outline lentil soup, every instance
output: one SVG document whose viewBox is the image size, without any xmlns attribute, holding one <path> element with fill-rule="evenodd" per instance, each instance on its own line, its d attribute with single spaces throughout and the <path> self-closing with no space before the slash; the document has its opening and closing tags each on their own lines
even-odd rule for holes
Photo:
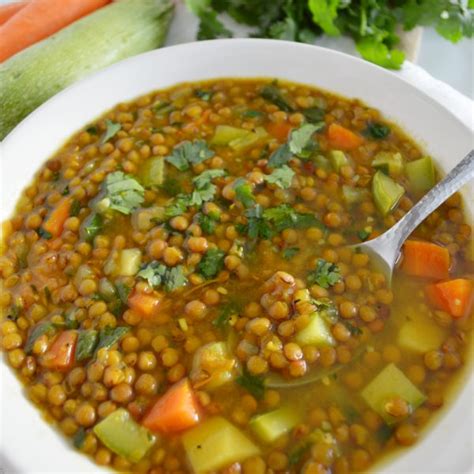
<svg viewBox="0 0 474 474">
<path fill-rule="evenodd" d="M 1 344 L 8 361 L 23 382 L 28 395 L 76 447 L 102 465 L 121 471 L 160 473 L 209 472 L 254 474 L 280 472 L 339 474 L 364 471 L 396 448 L 414 445 L 427 422 L 444 405 L 446 394 L 466 360 L 471 325 L 474 271 L 470 227 L 465 221 L 460 195 L 455 195 L 418 227 L 404 247 L 402 260 L 390 289 L 383 276 L 372 269 L 367 256 L 348 247 L 379 235 L 399 220 L 436 181 L 435 164 L 405 134 L 366 105 L 302 85 L 280 81 L 224 79 L 193 84 L 182 84 L 118 106 L 77 133 L 47 162 L 21 196 L 14 216 L 4 223 L 0 272 Z"/>
</svg>

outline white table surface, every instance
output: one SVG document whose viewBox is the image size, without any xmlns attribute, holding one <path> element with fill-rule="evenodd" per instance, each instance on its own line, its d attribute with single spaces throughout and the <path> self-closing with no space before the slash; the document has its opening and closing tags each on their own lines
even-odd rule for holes
<svg viewBox="0 0 474 474">
<path fill-rule="evenodd" d="M 432 29 L 428 28 L 423 30 L 423 36 L 417 64 L 421 66 L 434 77 L 449 84 L 460 92 L 474 100 L 474 39 L 465 39 L 454 45 L 441 37 Z M 167 44 L 175 44 L 194 40 L 197 26 L 197 22 L 184 6 L 178 3 L 175 20 Z M 351 40 L 344 38 L 334 40 L 322 38 L 317 40 L 316 44 L 329 47 L 353 54 L 356 54 Z M 13 0 L 0 0 L 0 4 L 8 3 Z"/>
</svg>

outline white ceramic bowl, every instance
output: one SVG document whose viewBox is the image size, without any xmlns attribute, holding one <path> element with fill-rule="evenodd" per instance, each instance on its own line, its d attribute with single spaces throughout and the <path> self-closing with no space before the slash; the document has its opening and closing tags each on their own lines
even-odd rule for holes
<svg viewBox="0 0 474 474">
<path fill-rule="evenodd" d="M 117 103 L 133 99 L 145 93 L 181 82 L 223 77 L 255 77 L 282 78 L 319 87 L 349 97 L 359 98 L 371 106 L 380 109 L 386 117 L 400 125 L 434 157 L 442 170 L 447 171 L 470 150 L 473 140 L 472 132 L 447 110 L 420 91 L 394 74 L 353 57 L 322 48 L 280 41 L 240 39 L 192 43 L 149 52 L 118 63 L 66 89 L 35 111 L 13 130 L 2 144 L 0 161 L 2 176 L 0 220 L 10 215 L 21 191 L 29 182 L 40 165 L 73 133 Z M 99 472 L 100 468 L 67 446 L 60 435 L 40 419 L 39 413 L 23 396 L 20 384 L 2 362 L 1 369 L 1 465 L 9 472 Z M 423 439 L 415 446 L 403 451 L 389 462 L 376 467 L 379 472 L 396 473 L 471 472 L 473 465 L 472 457 L 474 384 L 471 376 L 464 383 L 455 400 Z M 474 201 L 470 198 L 470 212 L 474 211 Z"/>
</svg>

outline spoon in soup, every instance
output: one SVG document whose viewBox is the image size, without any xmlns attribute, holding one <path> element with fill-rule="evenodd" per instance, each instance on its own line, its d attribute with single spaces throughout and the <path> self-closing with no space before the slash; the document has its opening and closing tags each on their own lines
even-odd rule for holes
<svg viewBox="0 0 474 474">
<path fill-rule="evenodd" d="M 400 256 L 400 250 L 405 241 L 420 223 L 464 185 L 474 178 L 474 150 L 471 150 L 450 172 L 418 201 L 399 221 L 383 234 L 370 241 L 353 246 L 370 257 L 371 265 L 384 275 L 389 287 L 391 284 L 392 274 Z"/>
</svg>

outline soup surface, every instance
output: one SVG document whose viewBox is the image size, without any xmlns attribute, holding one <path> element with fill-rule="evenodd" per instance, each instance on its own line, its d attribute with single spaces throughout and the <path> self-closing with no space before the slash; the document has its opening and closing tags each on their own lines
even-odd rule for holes
<svg viewBox="0 0 474 474">
<path fill-rule="evenodd" d="M 448 388 L 464 362 L 470 334 L 473 279 L 471 228 L 465 223 L 460 196 L 455 195 L 420 226 L 407 243 L 391 289 L 382 275 L 371 269 L 368 257 L 348 245 L 371 239 L 395 224 L 437 180 L 433 164 L 409 138 L 366 105 L 305 86 L 282 82 L 226 79 L 178 86 L 120 105 L 73 136 L 42 168 L 21 197 L 15 215 L 3 225 L 0 306 L 4 314 L 1 343 L 8 361 L 25 385 L 26 392 L 76 448 L 92 457 L 96 463 L 122 471 L 158 473 L 209 472 L 257 474 L 283 472 L 340 474 L 365 470 L 398 446 L 413 446 L 430 417 L 443 405 Z"/>
</svg>

